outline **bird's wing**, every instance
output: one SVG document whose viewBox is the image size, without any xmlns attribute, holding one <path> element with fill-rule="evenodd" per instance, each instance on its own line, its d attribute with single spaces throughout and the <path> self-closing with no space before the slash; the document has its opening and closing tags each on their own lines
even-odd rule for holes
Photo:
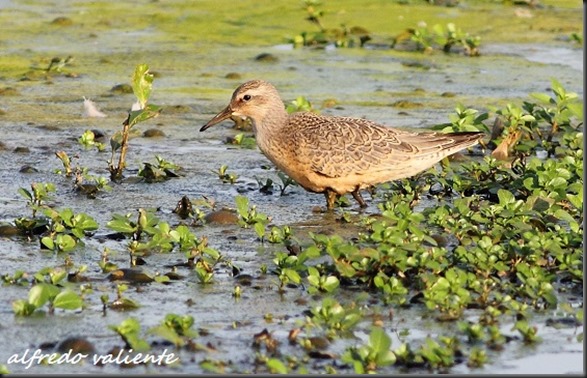
<svg viewBox="0 0 587 378">
<path fill-rule="evenodd" d="M 432 158 L 438 160 L 449 154 L 448 151 L 461 144 L 460 138 L 454 138 L 447 134 L 430 132 L 418 133 L 394 129 L 363 119 L 343 117 L 332 117 L 316 115 L 309 113 L 301 113 L 302 119 L 296 119 L 295 114 L 290 119 L 289 125 L 296 125 L 288 128 L 291 135 L 291 142 L 295 145 L 298 161 L 304 165 L 311 166 L 316 173 L 330 177 L 340 177 L 350 175 L 361 175 L 383 170 L 390 171 L 406 171 L 412 165 L 417 166 L 416 160 Z M 465 146 L 453 150 L 455 152 Z"/>
</svg>

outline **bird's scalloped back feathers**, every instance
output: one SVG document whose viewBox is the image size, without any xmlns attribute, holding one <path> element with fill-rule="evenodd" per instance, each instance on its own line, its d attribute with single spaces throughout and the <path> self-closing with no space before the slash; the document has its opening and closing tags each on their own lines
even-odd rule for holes
<svg viewBox="0 0 587 378">
<path fill-rule="evenodd" d="M 315 172 L 328 177 L 340 177 L 351 174 L 364 175 L 372 170 L 405 171 L 409 160 L 422 161 L 412 165 L 415 169 L 431 160 L 440 160 L 444 157 L 476 143 L 483 133 L 446 134 L 431 132 L 420 133 L 393 129 L 368 120 L 355 118 L 323 116 L 310 113 L 298 113 L 290 116 L 288 125 L 284 130 L 291 138 L 291 142 L 295 147 L 299 161 L 303 164 L 310 165 Z"/>
</svg>

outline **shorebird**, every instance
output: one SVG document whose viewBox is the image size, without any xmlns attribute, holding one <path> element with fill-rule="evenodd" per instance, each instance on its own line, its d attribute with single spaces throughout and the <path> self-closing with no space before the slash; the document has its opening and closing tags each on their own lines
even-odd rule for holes
<svg viewBox="0 0 587 378">
<path fill-rule="evenodd" d="M 234 92 L 229 104 L 199 130 L 203 131 L 227 119 L 249 119 L 259 148 L 266 157 L 307 191 L 325 194 L 328 210 L 332 210 L 339 196 L 350 193 L 362 208 L 367 206 L 359 191 L 382 183 L 412 176 L 433 166 L 448 155 L 477 144 L 484 134 L 480 132 L 445 133 L 431 132 L 413 132 L 395 129 L 365 119 L 345 117 L 320 115 L 310 112 L 287 113 L 283 102 L 276 88 L 268 82 L 261 80 L 253 80 L 240 85 Z"/>
</svg>

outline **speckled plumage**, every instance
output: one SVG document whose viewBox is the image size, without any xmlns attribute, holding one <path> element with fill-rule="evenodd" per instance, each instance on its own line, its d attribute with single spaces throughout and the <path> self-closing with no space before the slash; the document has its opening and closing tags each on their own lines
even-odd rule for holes
<svg viewBox="0 0 587 378">
<path fill-rule="evenodd" d="M 200 132 L 226 119 L 236 117 L 251 119 L 258 147 L 275 165 L 308 191 L 325 194 L 328 208 L 332 208 L 337 195 L 351 193 L 361 206 L 365 206 L 359 190 L 381 183 L 412 176 L 431 167 L 445 157 L 463 149 L 477 144 L 484 133 L 459 133 L 411 132 L 390 128 L 365 119 L 319 115 L 309 112 L 287 113 L 278 92 L 272 84 L 261 80 L 253 80 L 243 84 L 234 91 L 229 105 L 202 127 Z"/>
</svg>

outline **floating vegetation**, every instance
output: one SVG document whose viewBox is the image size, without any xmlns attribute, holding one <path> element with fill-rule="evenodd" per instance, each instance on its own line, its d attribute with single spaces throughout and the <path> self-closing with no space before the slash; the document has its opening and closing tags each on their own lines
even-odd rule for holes
<svg viewBox="0 0 587 378">
<path fill-rule="evenodd" d="M 438 50 L 448 53 L 453 53 L 457 52 L 467 56 L 480 56 L 479 47 L 481 39 L 479 36 L 472 36 L 468 33 L 463 31 L 452 22 L 447 23 L 446 25 L 436 24 L 429 30 L 425 22 L 420 22 L 417 27 L 408 29 L 396 36 L 391 44 L 378 43 L 373 46 L 402 50 L 411 49 L 428 53 Z M 321 2 L 317 0 L 305 0 L 306 19 L 318 27 L 319 31 L 315 32 L 303 32 L 288 41 L 295 47 L 307 46 L 324 48 L 330 45 L 340 48 L 365 47 L 372 39 L 371 35 L 365 28 L 358 26 L 349 27 L 343 24 L 338 28 L 326 28 L 323 24 L 323 20 L 327 12 L 319 8 Z M 570 37 L 576 41 L 576 33 Z"/>
<path fill-rule="evenodd" d="M 337 28 L 326 28 L 323 24 L 323 19 L 326 13 L 324 10 L 318 8 L 322 3 L 318 0 L 304 0 L 304 8 L 307 15 L 306 19 L 320 29 L 316 32 L 302 32 L 289 41 L 296 47 L 305 46 L 319 47 L 323 48 L 330 44 L 336 47 L 343 47 L 347 48 L 356 47 L 362 47 L 365 43 L 371 39 L 368 32 L 365 28 L 358 26 L 349 27 L 344 24 Z"/>
<path fill-rule="evenodd" d="M 408 49 L 411 47 L 406 47 L 410 42 L 415 43 L 415 50 L 430 53 L 437 50 L 447 53 L 459 52 L 467 56 L 480 56 L 479 47 L 481 38 L 478 36 L 470 36 L 469 33 L 463 31 L 453 23 L 448 23 L 444 26 L 440 24 L 435 24 L 430 30 L 426 24 L 422 22 L 417 27 L 408 29 L 405 33 L 398 35 L 395 39 L 393 47 L 401 49 Z"/>
</svg>

